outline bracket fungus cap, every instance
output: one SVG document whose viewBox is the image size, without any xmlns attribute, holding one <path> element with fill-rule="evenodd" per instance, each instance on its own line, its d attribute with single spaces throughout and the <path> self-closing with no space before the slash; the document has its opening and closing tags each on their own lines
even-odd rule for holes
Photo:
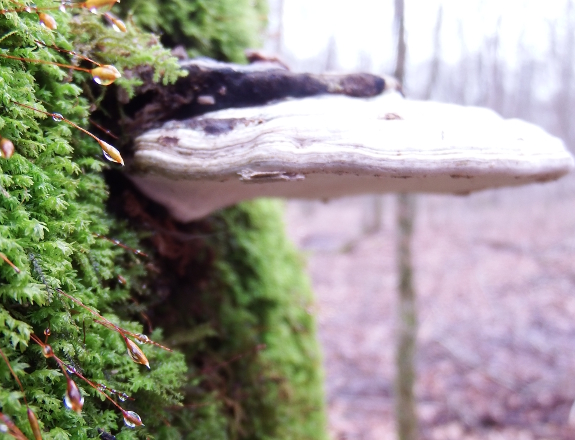
<svg viewBox="0 0 575 440">
<path fill-rule="evenodd" d="M 167 122 L 160 128 L 148 131 L 135 138 L 135 155 L 129 167 L 129 176 L 146 195 L 167 207 L 173 216 L 180 221 L 189 221 L 203 217 L 215 210 L 244 200 L 263 196 L 324 199 L 366 193 L 413 192 L 465 194 L 482 189 L 520 185 L 557 179 L 573 169 L 574 160 L 561 141 L 535 125 L 515 119 L 506 120 L 488 109 L 403 99 L 398 93 L 384 94 L 371 98 L 352 98 L 345 96 L 324 96 L 287 100 L 263 106 L 215 111 L 189 120 Z"/>
</svg>

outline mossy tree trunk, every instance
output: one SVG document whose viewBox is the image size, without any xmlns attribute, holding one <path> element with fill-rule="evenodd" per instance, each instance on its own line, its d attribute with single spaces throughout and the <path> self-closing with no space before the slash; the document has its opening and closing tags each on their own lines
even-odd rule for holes
<svg viewBox="0 0 575 440">
<path fill-rule="evenodd" d="M 52 0 L 40 0 L 28 11 L 15 0 L 0 0 L 0 136 L 13 142 L 16 153 L 0 160 L 0 347 L 23 386 L 23 393 L 6 363 L 0 359 L 0 438 L 11 437 L 8 416 L 27 438 L 34 438 L 23 395 L 39 421 L 40 436 L 53 439 L 85 439 L 114 434 L 118 439 L 325 439 L 321 377 L 312 317 L 306 311 L 309 293 L 298 257 L 285 241 L 277 206 L 253 204 L 228 210 L 196 224 L 181 225 L 140 208 L 138 196 L 116 166 L 103 159 L 99 143 L 52 115 L 58 113 L 120 149 L 127 158 L 130 145 L 110 136 L 105 129 L 121 129 L 122 103 L 134 97 L 142 81 L 138 72 L 153 72 L 154 81 L 173 82 L 181 73 L 177 61 L 156 37 L 138 28 L 129 20 L 127 34 L 116 33 L 99 14 L 92 14 L 78 3 L 63 2 L 73 13 L 57 11 Z M 174 28 L 173 42 L 184 45 L 186 36 L 195 35 L 190 51 L 239 60 L 245 45 L 256 41 L 263 1 L 122 1 L 126 7 L 140 7 L 149 14 L 141 22 L 167 34 L 162 24 Z M 37 59 L 71 66 L 79 60 L 51 45 L 76 52 L 104 64 L 114 64 L 124 75 L 108 88 L 93 83 L 90 74 L 30 60 Z M 127 341 L 145 330 L 155 340 L 175 348 L 173 353 L 151 345 L 141 345 L 151 370 L 126 354 Z M 67 410 L 62 401 L 69 384 L 66 374 L 79 388 L 85 400 L 81 413 Z M 64 368 L 52 356 L 44 357 L 40 349 L 46 327 L 52 332 L 48 342 Z M 59 29 L 51 31 L 38 22 L 44 7 L 53 16 Z M 123 423 L 128 410 L 137 412 L 145 425 L 133 429 Z M 184 267 L 194 283 L 172 285 Z M 161 311 L 184 292 L 191 293 L 168 314 Z M 188 238 L 187 230 L 199 231 L 200 237 Z M 31 341 L 30 334 L 40 335 L 40 345 Z M 168 246 L 170 239 L 180 245 Z"/>
</svg>

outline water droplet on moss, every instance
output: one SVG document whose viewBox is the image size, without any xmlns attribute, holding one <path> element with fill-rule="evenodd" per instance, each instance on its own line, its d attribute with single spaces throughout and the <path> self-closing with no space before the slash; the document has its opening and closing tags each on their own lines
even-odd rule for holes
<svg viewBox="0 0 575 440">
<path fill-rule="evenodd" d="M 143 426 L 140 416 L 136 413 L 132 411 L 125 411 L 123 412 L 124 420 L 125 424 L 130 428 L 134 428 L 137 426 Z"/>
<path fill-rule="evenodd" d="M 84 398 L 81 394 L 79 389 L 75 383 L 72 379 L 68 378 L 67 381 L 67 390 L 64 397 L 64 402 L 66 407 L 80 414 L 84 403 Z"/>
<path fill-rule="evenodd" d="M 136 337 L 136 341 L 141 344 L 148 344 L 150 341 L 149 337 L 143 334 L 137 334 Z"/>
<path fill-rule="evenodd" d="M 111 84 L 117 79 L 121 77 L 120 73 L 114 66 L 110 65 L 102 65 L 91 70 L 91 73 L 95 82 L 101 85 L 106 86 Z"/>
<path fill-rule="evenodd" d="M 42 352 L 45 358 L 49 358 L 54 356 L 54 353 L 51 346 L 49 345 L 45 345 L 43 346 L 42 347 Z"/>
</svg>

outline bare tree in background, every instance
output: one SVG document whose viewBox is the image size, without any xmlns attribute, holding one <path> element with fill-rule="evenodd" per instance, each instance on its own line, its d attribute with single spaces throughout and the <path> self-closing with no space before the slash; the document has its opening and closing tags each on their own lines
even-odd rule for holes
<svg viewBox="0 0 575 440">
<path fill-rule="evenodd" d="M 322 70 L 326 72 L 337 71 L 337 54 L 338 52 L 336 40 L 334 35 L 331 35 L 328 42 L 328 46 L 326 51 L 326 55 L 325 65 Z"/>
<path fill-rule="evenodd" d="M 441 31 L 443 15 L 443 5 L 439 5 L 434 31 L 433 40 L 433 56 L 430 67 L 430 75 L 426 90 L 424 95 L 424 99 L 427 100 L 431 99 L 433 91 L 436 85 L 440 69 L 441 51 Z"/>
<path fill-rule="evenodd" d="M 396 395 L 396 419 L 398 436 L 399 440 L 417 440 L 417 420 L 414 387 L 416 374 L 415 369 L 415 358 L 417 329 L 416 298 L 413 282 L 412 251 L 413 227 L 415 212 L 415 196 L 411 194 L 398 194 L 397 199 L 397 222 L 398 232 L 397 259 L 399 280 L 398 287 L 399 298 L 398 305 L 398 313 L 399 317 L 396 359 L 396 377 L 395 381 Z M 397 34 L 397 57 L 394 75 L 403 84 L 405 76 L 406 52 L 404 13 L 404 0 L 395 0 L 395 19 Z"/>
<path fill-rule="evenodd" d="M 404 0 L 395 0 L 395 22 L 397 37 L 397 42 L 396 65 L 394 75 L 402 83 L 405 77 L 406 53 L 405 26 L 405 11 Z"/>
<path fill-rule="evenodd" d="M 567 31 L 565 33 L 561 56 L 556 60 L 560 63 L 559 74 L 559 82 L 560 86 L 555 98 L 555 106 L 560 136 L 570 145 L 574 142 L 572 116 L 570 110 L 573 99 L 572 85 L 574 77 L 573 57 L 575 56 L 575 36 L 572 31 L 575 20 L 575 9 L 572 0 L 567 0 L 565 7 L 565 13 L 564 17 Z"/>
</svg>

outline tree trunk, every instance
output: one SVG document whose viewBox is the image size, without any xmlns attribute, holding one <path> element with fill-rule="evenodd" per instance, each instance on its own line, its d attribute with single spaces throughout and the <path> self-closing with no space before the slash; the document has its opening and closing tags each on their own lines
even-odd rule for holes
<svg viewBox="0 0 575 440">
<path fill-rule="evenodd" d="M 417 436 L 417 426 L 416 403 L 414 393 L 414 385 L 416 376 L 414 362 L 416 347 L 417 321 L 416 310 L 416 295 L 413 283 L 412 250 L 411 250 L 415 209 L 415 196 L 408 194 L 398 194 L 397 213 L 398 239 L 397 257 L 399 281 L 398 290 L 399 295 L 398 302 L 398 313 L 399 317 L 396 360 L 396 421 L 399 440 L 415 440 Z"/>
<path fill-rule="evenodd" d="M 398 237 L 397 259 L 399 280 L 398 291 L 398 316 L 399 320 L 396 359 L 396 377 L 395 381 L 396 395 L 396 419 L 398 436 L 398 440 L 415 440 L 417 436 L 417 423 L 416 406 L 414 393 L 415 373 L 414 356 L 415 358 L 417 325 L 415 291 L 413 285 L 413 276 L 411 244 L 412 240 L 415 211 L 415 196 L 408 194 L 399 194 L 397 200 L 397 215 Z M 395 0 L 395 18 L 397 34 L 397 54 L 395 76 L 400 83 L 404 83 L 405 76 L 406 50 L 404 14 L 404 0 Z"/>
</svg>

